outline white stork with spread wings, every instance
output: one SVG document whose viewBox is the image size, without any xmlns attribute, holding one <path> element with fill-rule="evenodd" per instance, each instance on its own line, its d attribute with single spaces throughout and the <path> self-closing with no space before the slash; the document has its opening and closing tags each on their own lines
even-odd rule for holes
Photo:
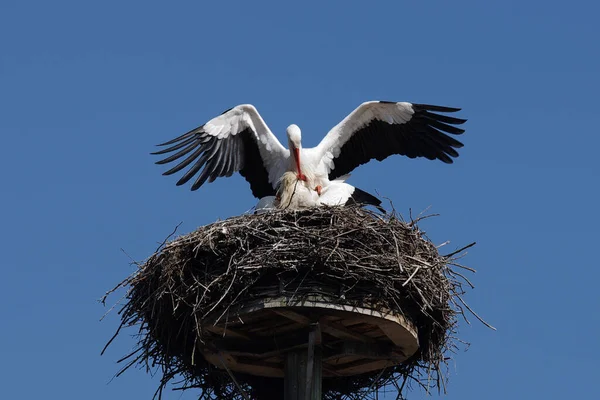
<svg viewBox="0 0 600 400">
<path fill-rule="evenodd" d="M 171 175 L 191 165 L 176 184 L 180 186 L 196 176 L 191 189 L 196 190 L 206 182 L 238 172 L 249 182 L 253 195 L 258 198 L 275 195 L 278 182 L 286 171 L 296 172 L 297 177 L 319 193 L 332 181 L 347 174 L 360 165 L 374 159 L 381 161 L 394 154 L 404 155 L 411 158 L 422 157 L 432 160 L 438 159 L 446 163 L 452 163 L 454 157 L 458 157 L 457 150 L 464 145 L 450 136 L 462 134 L 464 130 L 456 127 L 467 121 L 439 113 L 453 113 L 461 109 L 403 102 L 370 101 L 362 104 L 338 124 L 332 128 L 317 147 L 304 149 L 301 144 L 301 132 L 297 125 L 290 125 L 287 129 L 289 150 L 281 144 L 270 130 L 253 105 L 239 105 L 210 120 L 205 124 L 159 146 L 170 146 L 152 154 L 173 153 L 156 164 L 165 164 L 177 160 L 181 161 L 162 175 Z"/>
</svg>

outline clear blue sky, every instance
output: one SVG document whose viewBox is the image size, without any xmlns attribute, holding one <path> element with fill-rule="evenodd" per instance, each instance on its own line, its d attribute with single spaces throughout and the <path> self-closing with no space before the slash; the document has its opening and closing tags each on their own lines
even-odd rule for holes
<svg viewBox="0 0 600 400">
<path fill-rule="evenodd" d="M 246 211 L 254 204 L 248 185 L 240 176 L 220 180 L 193 192 L 174 185 L 176 179 L 163 177 L 150 154 L 153 145 L 197 126 L 235 104 L 253 103 L 280 139 L 289 123 L 301 126 L 306 147 L 315 145 L 327 131 L 362 101 L 378 99 L 419 102 L 462 107 L 468 121 L 461 156 L 454 165 L 397 157 L 356 169 L 350 182 L 364 189 L 391 198 L 400 212 L 429 210 L 442 215 L 422 224 L 436 244 L 451 239 L 450 249 L 477 240 L 464 262 L 478 270 L 473 279 L 477 286 L 466 299 L 499 330 L 494 333 L 477 323 L 461 326 L 461 338 L 473 343 L 469 350 L 456 355 L 446 399 L 594 398 L 600 352 L 600 307 L 598 257 L 600 133 L 597 126 L 600 59 L 599 5 L 590 1 L 379 1 L 283 2 L 31 1 L 0 1 L 0 92 L 2 255 L 0 397 L 8 399 L 150 399 L 159 380 L 135 369 L 108 384 L 118 367 L 114 362 L 135 343 L 124 336 L 101 358 L 99 352 L 118 324 L 116 313 L 99 323 L 105 309 L 95 302 L 104 292 L 133 271 L 121 249 L 141 260 L 182 220 L 181 232 Z M 194 399 L 194 393 L 167 392 L 167 399 Z M 416 390 L 412 399 L 426 397 Z"/>
</svg>

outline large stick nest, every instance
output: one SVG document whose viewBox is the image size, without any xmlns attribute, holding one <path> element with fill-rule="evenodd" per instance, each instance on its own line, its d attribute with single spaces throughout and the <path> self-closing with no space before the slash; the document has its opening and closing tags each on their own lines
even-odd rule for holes
<svg viewBox="0 0 600 400">
<path fill-rule="evenodd" d="M 283 380 L 233 373 L 239 388 L 227 372 L 209 363 L 195 350 L 209 345 L 214 336 L 205 328 L 228 317 L 230 311 L 262 296 L 285 293 L 301 296 L 319 294 L 339 298 L 344 304 L 361 305 L 390 310 L 403 315 L 418 329 L 419 350 L 403 364 L 377 372 L 342 378 L 330 378 L 323 381 L 323 399 L 360 399 L 366 389 L 372 391 L 391 383 L 402 393 L 406 383 L 416 383 L 428 389 L 445 390 L 447 352 L 456 349 L 457 316 L 463 314 L 463 284 L 472 285 L 455 267 L 465 268 L 453 258 L 458 251 L 443 257 L 414 222 L 404 222 L 394 213 L 383 215 L 355 207 L 336 207 L 295 211 L 280 211 L 257 215 L 243 215 L 201 227 L 194 232 L 165 243 L 130 276 L 114 289 L 128 287 L 123 307 L 120 311 L 122 323 L 107 347 L 123 327 L 138 326 L 136 350 L 119 361 L 125 363 L 121 372 L 135 365 L 162 370 L 162 379 L 157 393 L 159 397 L 168 382 L 179 376 L 181 388 L 199 388 L 203 398 L 243 399 L 240 388 L 256 399 L 275 398 L 283 392 Z"/>
</svg>

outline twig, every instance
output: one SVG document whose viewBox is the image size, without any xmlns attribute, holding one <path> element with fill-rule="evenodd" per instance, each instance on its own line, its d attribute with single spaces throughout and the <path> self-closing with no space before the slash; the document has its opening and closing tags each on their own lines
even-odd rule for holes
<svg viewBox="0 0 600 400">
<path fill-rule="evenodd" d="M 460 296 L 456 296 L 461 303 L 482 323 L 489 328 L 495 331 L 497 330 L 496 328 L 489 324 L 484 320 L 475 312 L 470 308 L 467 304 Z"/>
<path fill-rule="evenodd" d="M 448 258 L 449 258 L 456 254 L 457 254 L 477 244 L 475 243 L 477 242 L 473 242 L 468 245 L 461 248 L 453 252 L 443 256 L 441 257 Z"/>
<path fill-rule="evenodd" d="M 235 377 L 227 366 L 222 357 L 220 353 L 217 353 L 217 354 L 222 366 L 224 367 L 231 378 L 236 387 L 241 395 L 243 396 L 245 400 L 250 400 L 250 399 L 245 392 L 241 387 Z"/>
<path fill-rule="evenodd" d="M 413 277 L 414 277 L 421 267 L 422 266 L 417 266 L 410 276 L 408 278 L 402 285 L 402 286 L 406 286 Z"/>
</svg>

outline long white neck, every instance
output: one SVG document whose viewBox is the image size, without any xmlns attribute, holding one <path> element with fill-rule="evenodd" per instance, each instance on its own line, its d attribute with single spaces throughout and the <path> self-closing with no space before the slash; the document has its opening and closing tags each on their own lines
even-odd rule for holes
<svg viewBox="0 0 600 400">
<path fill-rule="evenodd" d="M 300 167 L 301 171 L 307 178 L 309 183 L 311 183 L 315 180 L 316 176 L 315 166 L 312 163 L 308 162 L 302 148 L 300 148 Z M 289 160 L 288 171 L 293 171 L 297 173 L 298 171 L 295 157 L 293 153 L 294 151 L 292 146 L 291 154 Z"/>
</svg>

